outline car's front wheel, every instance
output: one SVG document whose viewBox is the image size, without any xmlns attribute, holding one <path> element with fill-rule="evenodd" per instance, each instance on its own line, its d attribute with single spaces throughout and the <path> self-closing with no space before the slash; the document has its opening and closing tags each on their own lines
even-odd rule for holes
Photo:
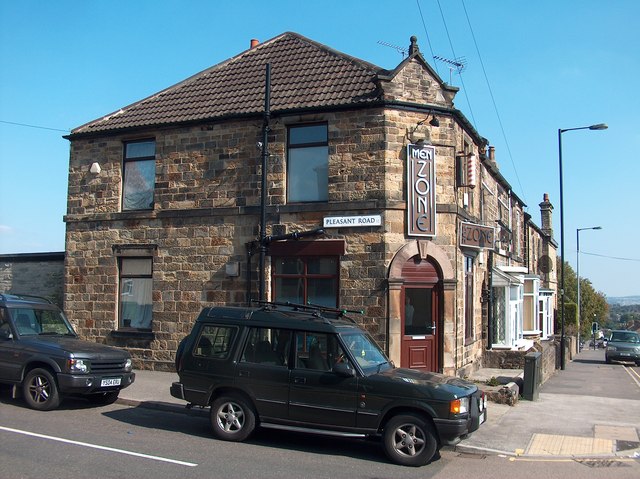
<svg viewBox="0 0 640 479">
<path fill-rule="evenodd" d="M 384 428 L 383 441 L 384 448 L 387 455 L 393 462 L 401 465 L 418 467 L 427 464 L 433 457 L 437 450 L 437 442 L 436 435 L 429 421 L 418 415 L 410 414 L 400 415 L 391 418 Z"/>
<path fill-rule="evenodd" d="M 232 441 L 243 441 L 252 433 L 255 428 L 256 419 L 255 414 L 251 406 L 242 398 L 235 396 L 221 396 L 212 403 L 210 416 L 213 432 L 216 437 L 223 440 Z"/>
<path fill-rule="evenodd" d="M 52 373 L 45 369 L 41 368 L 36 368 L 27 373 L 23 383 L 23 395 L 27 404 L 34 409 L 44 411 L 55 409 L 59 406 L 61 399 L 55 379 Z"/>
</svg>

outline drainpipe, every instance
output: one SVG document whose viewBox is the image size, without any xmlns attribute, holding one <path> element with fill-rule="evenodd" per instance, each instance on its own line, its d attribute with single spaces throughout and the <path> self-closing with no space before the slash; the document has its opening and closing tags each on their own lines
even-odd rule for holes
<svg viewBox="0 0 640 479">
<path fill-rule="evenodd" d="M 491 351 L 492 347 L 494 334 L 494 307 L 493 284 L 492 286 L 493 278 L 493 252 L 491 249 L 488 253 L 487 265 L 488 281 L 488 285 L 489 289 L 488 293 L 487 318 L 487 342 L 486 349 Z"/>
<path fill-rule="evenodd" d="M 259 240 L 260 246 L 259 281 L 259 300 L 266 300 L 265 287 L 265 260 L 267 247 L 266 236 L 266 212 L 267 190 L 267 171 L 268 149 L 268 140 L 270 113 L 270 78 L 271 66 L 269 62 L 266 64 L 265 87 L 265 99 L 262 146 L 261 185 L 261 207 L 260 230 Z"/>
<path fill-rule="evenodd" d="M 246 243 L 247 255 L 246 280 L 246 305 L 251 306 L 252 299 L 251 294 L 251 288 L 252 276 L 251 272 L 252 264 L 252 258 L 254 253 L 255 245 L 255 241 L 251 241 Z"/>
</svg>

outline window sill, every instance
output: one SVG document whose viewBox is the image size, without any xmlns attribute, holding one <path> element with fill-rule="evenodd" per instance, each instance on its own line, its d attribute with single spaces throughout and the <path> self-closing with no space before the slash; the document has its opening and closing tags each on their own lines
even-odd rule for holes
<svg viewBox="0 0 640 479">
<path fill-rule="evenodd" d="M 111 331 L 110 335 L 115 338 L 133 339 L 146 340 L 155 340 L 155 334 L 151 331 L 140 330 L 130 329 L 122 329 L 120 330 L 115 330 Z"/>
</svg>

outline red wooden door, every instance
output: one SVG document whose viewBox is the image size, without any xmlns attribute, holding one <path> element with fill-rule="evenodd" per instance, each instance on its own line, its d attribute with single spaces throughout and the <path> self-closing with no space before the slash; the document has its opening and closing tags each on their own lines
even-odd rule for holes
<svg viewBox="0 0 640 479">
<path fill-rule="evenodd" d="M 405 367 L 430 371 L 439 371 L 438 356 L 437 323 L 438 313 L 438 298 L 435 287 L 413 286 L 403 288 L 404 303 L 402 352 L 401 365 Z"/>
<path fill-rule="evenodd" d="M 409 260 L 403 269 L 403 278 L 405 282 L 402 289 L 402 330 L 401 367 L 437 372 L 441 370 L 440 357 L 439 353 L 441 345 L 442 337 L 439 325 L 440 311 L 440 298 L 441 284 L 437 269 L 432 263 L 416 258 Z"/>
</svg>

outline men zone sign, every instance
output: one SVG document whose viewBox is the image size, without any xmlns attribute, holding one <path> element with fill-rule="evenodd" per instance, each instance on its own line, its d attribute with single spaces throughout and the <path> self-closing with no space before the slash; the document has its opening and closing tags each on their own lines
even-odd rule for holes
<svg viewBox="0 0 640 479">
<path fill-rule="evenodd" d="M 436 227 L 435 220 L 436 205 L 435 192 L 435 147 L 426 145 L 422 146 L 413 144 L 409 144 L 407 148 L 407 227 L 409 236 L 434 236 Z"/>
</svg>

